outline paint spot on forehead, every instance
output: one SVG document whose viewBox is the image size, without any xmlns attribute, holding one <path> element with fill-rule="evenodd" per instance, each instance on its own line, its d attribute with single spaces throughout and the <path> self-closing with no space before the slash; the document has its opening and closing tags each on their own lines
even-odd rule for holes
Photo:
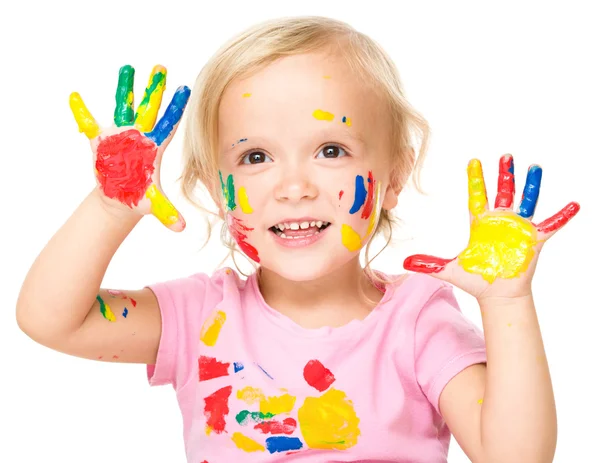
<svg viewBox="0 0 600 463">
<path fill-rule="evenodd" d="M 323 78 L 326 79 L 331 79 L 331 76 L 329 75 L 324 75 Z"/>
<path fill-rule="evenodd" d="M 320 109 L 316 109 L 313 113 L 313 117 L 314 117 L 319 120 L 321 120 L 332 121 L 334 118 L 334 114 L 331 113 Z"/>
<path fill-rule="evenodd" d="M 249 98 L 251 95 L 251 93 L 245 93 L 241 96 L 244 98 Z"/>
<path fill-rule="evenodd" d="M 343 123 L 350 127 L 352 125 L 351 120 L 349 117 L 343 116 L 342 119 L 342 123 Z"/>
</svg>

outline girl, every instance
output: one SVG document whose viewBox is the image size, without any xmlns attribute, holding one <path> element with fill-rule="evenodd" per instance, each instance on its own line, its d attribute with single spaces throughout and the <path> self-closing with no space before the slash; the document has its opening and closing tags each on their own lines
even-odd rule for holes
<svg viewBox="0 0 600 463">
<path fill-rule="evenodd" d="M 117 291 L 99 287 L 116 249 L 144 215 L 153 215 L 172 231 L 184 230 L 185 220 L 161 191 L 160 160 L 179 124 L 191 91 L 180 86 L 160 120 L 156 123 L 166 79 L 166 68 L 156 65 L 137 111 L 133 107 L 133 68 L 125 65 L 119 72 L 113 126 L 101 129 L 77 93 L 71 94 L 70 105 L 80 130 L 91 140 L 97 185 L 43 250 L 26 276 L 16 310 L 20 328 L 36 341 L 57 350 L 89 359 L 146 364 L 150 385 L 171 384 L 176 391 L 183 417 L 186 452 L 189 462 L 342 461 L 446 462 L 451 432 L 472 462 L 552 461 L 556 440 L 556 415 L 550 378 L 531 292 L 532 278 L 542 244 L 580 210 L 576 202 L 535 226 L 531 221 L 540 189 L 541 168 L 529 167 L 524 194 L 514 213 L 514 164 L 511 155 L 501 157 L 497 197 L 489 207 L 480 162 L 472 159 L 467 169 L 472 233 L 467 248 L 452 260 L 417 254 L 406 259 L 404 267 L 417 273 L 388 275 L 370 268 L 369 245 L 374 235 L 391 231 L 391 211 L 411 173 L 420 167 L 427 146 L 428 126 L 405 99 L 394 64 L 375 42 L 344 23 L 318 16 L 269 21 L 251 28 L 221 48 L 200 73 L 191 96 L 185 136 L 183 191 L 194 202 L 194 188 L 203 184 L 215 202 L 232 250 L 236 246 L 257 265 L 247 280 L 228 268 L 152 285 L 137 291 Z M 475 296 L 481 308 L 485 336 L 460 313 L 451 284 Z M 364 269 L 358 260 L 363 247 L 367 253 Z M 413 135 L 422 137 L 416 156 Z"/>
</svg>

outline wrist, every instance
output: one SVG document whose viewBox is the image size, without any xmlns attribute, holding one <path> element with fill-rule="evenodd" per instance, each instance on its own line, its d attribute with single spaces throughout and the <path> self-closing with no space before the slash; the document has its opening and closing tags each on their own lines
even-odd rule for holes
<svg viewBox="0 0 600 463">
<path fill-rule="evenodd" d="M 111 219 L 115 219 L 124 224 L 130 224 L 133 226 L 139 222 L 143 216 L 142 214 L 115 200 L 106 197 L 100 190 L 98 186 L 96 186 L 89 195 L 90 199 L 108 215 Z"/>
</svg>

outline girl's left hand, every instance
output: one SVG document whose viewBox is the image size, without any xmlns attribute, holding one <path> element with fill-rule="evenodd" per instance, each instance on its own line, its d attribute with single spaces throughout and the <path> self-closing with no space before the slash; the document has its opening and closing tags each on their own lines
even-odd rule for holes
<svg viewBox="0 0 600 463">
<path fill-rule="evenodd" d="M 571 202 L 556 214 L 536 226 L 531 222 L 539 194 L 542 172 L 539 166 L 534 165 L 529 168 L 522 198 L 518 211 L 513 211 L 515 187 L 513 157 L 507 153 L 500 160 L 498 190 L 493 211 L 489 209 L 485 185 L 480 161 L 476 159 L 471 160 L 468 167 L 469 207 L 471 218 L 470 239 L 467 247 L 455 259 L 445 259 L 423 254 L 409 256 L 404 262 L 404 267 L 408 270 L 429 274 L 446 281 L 471 294 L 480 301 L 487 298 L 515 298 L 531 294 L 531 283 L 539 254 L 544 243 L 570 220 L 580 209 L 579 203 Z"/>
</svg>

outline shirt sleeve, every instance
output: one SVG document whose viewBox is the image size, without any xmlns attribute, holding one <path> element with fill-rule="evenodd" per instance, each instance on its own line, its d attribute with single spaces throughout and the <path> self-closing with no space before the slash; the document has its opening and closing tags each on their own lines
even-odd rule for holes
<svg viewBox="0 0 600 463">
<path fill-rule="evenodd" d="M 439 398 L 443 389 L 452 378 L 470 365 L 486 362 L 486 353 L 483 332 L 462 313 L 453 292 L 452 286 L 444 282 L 441 287 L 434 292 L 420 312 L 417 319 L 415 329 L 415 370 L 418 382 L 422 390 L 436 411 L 440 414 L 439 403 Z"/>
<path fill-rule="evenodd" d="M 156 361 L 155 365 L 147 365 L 147 379 L 151 386 L 171 384 L 176 390 L 188 380 L 192 370 L 193 359 L 195 355 L 202 316 L 202 308 L 205 304 L 208 277 L 204 274 L 198 274 L 191 277 L 153 284 L 148 286 L 156 296 L 159 305 L 161 316 L 161 334 Z"/>
</svg>

